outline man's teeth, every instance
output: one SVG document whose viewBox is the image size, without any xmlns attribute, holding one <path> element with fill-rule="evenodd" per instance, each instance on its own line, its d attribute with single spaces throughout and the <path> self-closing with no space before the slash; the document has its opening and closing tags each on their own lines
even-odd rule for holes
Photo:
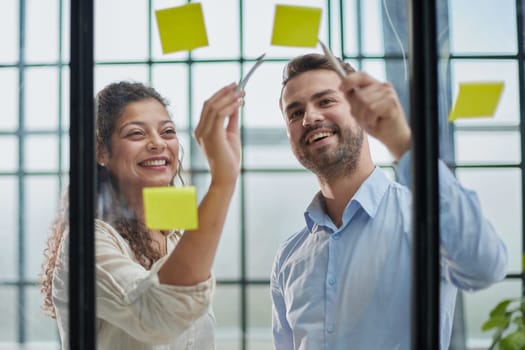
<svg viewBox="0 0 525 350">
<path fill-rule="evenodd" d="M 162 166 L 166 164 L 166 160 L 149 160 L 151 161 L 146 161 L 141 164 L 144 166 Z"/>
<path fill-rule="evenodd" d="M 322 138 L 324 138 L 330 136 L 331 136 L 332 133 L 328 132 L 324 132 L 313 135 L 309 140 L 309 143 L 312 143 Z"/>
</svg>

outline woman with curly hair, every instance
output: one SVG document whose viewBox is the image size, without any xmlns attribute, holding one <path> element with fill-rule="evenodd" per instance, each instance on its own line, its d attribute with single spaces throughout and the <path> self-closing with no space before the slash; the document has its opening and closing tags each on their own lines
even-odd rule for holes
<svg viewBox="0 0 525 350">
<path fill-rule="evenodd" d="M 215 286 L 211 270 L 223 227 L 240 169 L 240 136 L 238 121 L 243 92 L 236 91 L 236 84 L 231 84 L 219 90 L 204 103 L 199 123 L 193 134 L 207 158 L 211 175 L 210 187 L 198 206 L 198 229 L 184 232 L 152 230 L 145 227 L 142 194 L 143 187 L 174 185 L 174 178 L 181 175 L 180 148 L 175 126 L 167 110 L 167 102 L 152 88 L 136 82 L 116 82 L 105 87 L 96 96 L 97 216 L 95 224 L 97 339 L 98 349 L 214 349 L 214 320 L 211 308 L 211 300 Z M 54 224 L 45 254 L 41 289 L 44 296 L 44 310 L 57 320 L 63 349 L 69 349 L 68 328 L 68 197 L 66 193 Z"/>
</svg>

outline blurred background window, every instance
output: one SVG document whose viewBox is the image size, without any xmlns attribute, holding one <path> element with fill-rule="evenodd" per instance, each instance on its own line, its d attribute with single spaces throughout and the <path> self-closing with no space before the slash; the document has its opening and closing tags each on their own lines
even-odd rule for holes
<svg viewBox="0 0 525 350">
<path fill-rule="evenodd" d="M 353 65 L 395 85 L 408 114 L 408 13 L 405 0 L 201 0 L 210 46 L 191 51 L 162 55 L 154 13 L 158 9 L 182 5 L 187 1 L 155 0 L 95 0 L 95 91 L 115 80 L 130 79 L 150 83 L 170 100 L 172 113 L 185 151 L 184 166 L 202 196 L 210 180 L 203 157 L 191 136 L 203 102 L 216 89 L 243 76 L 260 54 L 265 53 L 267 60 L 254 75 L 247 87 L 246 103 L 242 111 L 243 168 L 214 266 L 218 284 L 214 305 L 217 322 L 217 349 L 254 350 L 271 348 L 271 306 L 269 294 L 269 277 L 275 252 L 281 241 L 303 226 L 302 213 L 318 188 L 316 178 L 301 168 L 290 149 L 278 103 L 283 65 L 290 58 L 311 51 L 321 52 L 320 48 L 309 49 L 270 46 L 273 13 L 276 3 L 323 8 L 320 37 L 336 54 Z M 0 7 L 0 93 L 3 112 L 0 121 L 0 147 L 4 150 L 0 159 L 0 220 L 2 224 L 0 254 L 0 349 L 60 349 L 55 322 L 42 314 L 38 282 L 45 244 L 60 195 L 69 180 L 69 0 L 1 0 Z M 458 299 L 451 349 L 484 349 L 490 344 L 491 334 L 481 332 L 480 327 L 491 309 L 500 299 L 522 294 L 523 214 L 523 144 L 522 101 L 525 95 L 523 52 L 523 10 L 521 1 L 506 0 L 438 1 L 439 82 L 440 154 L 465 186 L 477 191 L 483 209 L 509 247 L 510 271 L 506 280 L 478 293 L 461 293 Z M 503 80 L 506 86 L 494 118 L 447 122 L 447 116 L 462 81 Z M 391 156 L 377 140 L 371 139 L 373 159 L 393 176 Z"/>
</svg>

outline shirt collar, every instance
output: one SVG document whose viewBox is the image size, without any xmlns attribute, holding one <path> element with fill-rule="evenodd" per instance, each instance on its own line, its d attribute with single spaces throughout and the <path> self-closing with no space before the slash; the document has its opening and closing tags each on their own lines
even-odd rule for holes
<svg viewBox="0 0 525 350">
<path fill-rule="evenodd" d="M 357 211 L 361 208 L 371 217 L 374 217 L 382 198 L 392 181 L 387 176 L 377 165 L 374 170 L 368 178 L 363 183 L 347 205 L 343 214 L 343 222 L 342 227 L 346 226 Z M 323 198 L 320 190 L 315 196 L 304 213 L 306 224 L 310 232 L 316 232 L 318 226 L 323 226 L 329 228 L 334 231 L 337 229 L 325 211 Z"/>
</svg>

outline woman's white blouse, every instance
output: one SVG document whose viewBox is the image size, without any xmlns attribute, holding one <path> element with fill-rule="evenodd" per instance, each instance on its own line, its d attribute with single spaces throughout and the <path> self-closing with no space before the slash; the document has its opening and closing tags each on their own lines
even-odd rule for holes
<svg viewBox="0 0 525 350">
<path fill-rule="evenodd" d="M 214 349 L 214 318 L 211 308 L 211 300 L 215 285 L 214 277 L 193 286 L 175 286 L 160 284 L 157 273 L 169 255 L 156 262 L 149 271 L 143 268 L 137 261 L 128 244 L 111 225 L 96 219 L 95 228 L 96 270 L 97 346 L 99 350 L 109 349 L 114 350 L 124 349 L 129 350 L 147 349 L 164 350 Z M 52 293 L 63 350 L 69 349 L 68 326 L 68 265 L 69 233 L 65 232 L 60 245 L 58 258 L 53 278 Z M 168 252 L 172 252 L 178 241 L 178 237 L 172 233 L 168 238 Z"/>
</svg>

